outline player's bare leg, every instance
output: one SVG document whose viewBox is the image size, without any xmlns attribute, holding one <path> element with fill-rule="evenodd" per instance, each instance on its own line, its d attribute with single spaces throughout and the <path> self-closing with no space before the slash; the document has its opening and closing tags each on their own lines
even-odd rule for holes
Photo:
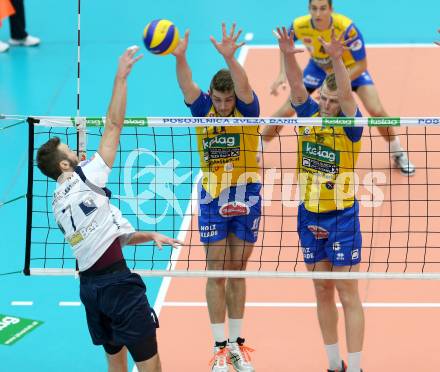
<svg viewBox="0 0 440 372">
<path fill-rule="evenodd" d="M 229 358 L 227 344 L 227 338 L 225 334 L 226 298 L 226 278 L 208 278 L 206 285 L 206 297 L 211 326 L 215 342 L 214 349 L 214 355 L 211 362 L 211 370 L 215 372 L 228 372 L 229 368 L 227 362 Z M 206 260 L 208 270 L 228 270 L 228 264 L 230 260 L 229 251 L 227 248 L 227 238 L 213 243 L 205 244 Z"/>
<path fill-rule="evenodd" d="M 160 359 L 158 354 L 157 354 L 145 361 L 140 362 L 136 362 L 136 366 L 138 370 L 138 372 L 162 372 Z"/>
<path fill-rule="evenodd" d="M 228 278 L 226 286 L 226 301 L 227 305 L 230 330 L 228 348 L 229 346 L 229 358 L 235 371 L 246 372 L 252 372 L 254 369 L 250 361 L 249 352 L 254 351 L 244 344 L 245 340 L 242 336 L 241 331 L 245 308 L 246 292 L 246 283 L 244 278 Z M 247 265 L 248 260 L 252 252 L 254 244 L 241 240 L 233 234 L 229 234 L 228 239 L 228 248 L 230 252 L 230 256 L 231 260 L 229 266 L 229 270 L 245 270 Z M 234 325 L 231 327 L 231 322 Z"/>
<path fill-rule="evenodd" d="M 127 359 L 127 351 L 126 347 L 123 347 L 118 353 L 114 354 L 110 354 L 106 353 L 106 356 L 108 364 L 108 372 L 127 372 L 128 370 Z"/>
<path fill-rule="evenodd" d="M 327 280 L 315 279 L 313 281 L 317 303 L 317 311 L 318 319 L 324 343 L 327 345 L 336 344 L 338 341 L 337 325 L 338 321 L 338 312 L 335 299 L 335 284 L 333 280 Z M 308 271 L 331 271 L 331 264 L 326 261 L 322 261 L 315 264 L 306 264 Z"/>
<path fill-rule="evenodd" d="M 314 280 L 314 284 L 317 301 L 317 310 L 318 318 L 323 338 L 327 351 L 332 348 L 336 350 L 332 353 L 328 351 L 330 370 L 335 370 L 339 369 L 342 363 L 339 352 L 337 326 L 338 320 L 338 311 L 336 306 L 335 293 L 336 288 L 344 311 L 346 335 L 349 364 L 349 368 L 353 368 L 354 363 L 359 370 L 360 359 L 363 343 L 365 322 L 363 309 L 358 290 L 358 282 L 355 280 Z M 359 271 L 359 265 L 349 266 L 332 266 L 328 261 L 322 261 L 313 265 L 307 265 L 308 271 L 322 271 L 355 272 Z"/>
<path fill-rule="evenodd" d="M 399 135 L 394 127 L 378 127 L 378 129 L 383 138 L 389 143 L 390 151 L 391 156 L 397 168 L 405 175 L 410 176 L 414 174 L 416 169 L 415 167 L 408 158 L 407 152 L 403 149 L 400 143 Z M 387 117 L 389 116 L 383 107 L 378 94 L 377 90 L 374 85 L 365 85 L 358 88 L 356 92 L 364 105 L 370 116 L 375 117 Z"/>
</svg>

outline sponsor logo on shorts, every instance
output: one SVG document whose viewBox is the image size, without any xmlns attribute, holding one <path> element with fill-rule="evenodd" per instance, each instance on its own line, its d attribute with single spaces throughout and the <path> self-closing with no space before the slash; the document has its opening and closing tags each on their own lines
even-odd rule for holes
<svg viewBox="0 0 440 372">
<path fill-rule="evenodd" d="M 340 242 L 334 242 L 332 247 L 335 252 L 340 250 L 341 249 L 341 245 Z"/>
<path fill-rule="evenodd" d="M 227 203 L 222 206 L 221 205 L 219 212 L 222 217 L 232 217 L 237 216 L 248 215 L 250 210 L 248 206 L 244 203 L 235 201 Z"/>
<path fill-rule="evenodd" d="M 325 229 L 319 226 L 315 225 L 308 225 L 307 227 L 310 232 L 314 235 L 315 239 L 327 239 L 329 235 L 328 231 Z"/>
<path fill-rule="evenodd" d="M 302 248 L 304 259 L 309 260 L 314 259 L 314 253 L 310 250 L 312 249 L 308 248 L 302 247 Z"/>
<path fill-rule="evenodd" d="M 359 257 L 359 249 L 356 249 L 352 250 L 352 260 L 357 260 Z"/>
<path fill-rule="evenodd" d="M 344 261 L 345 259 L 344 253 L 340 252 L 336 253 L 336 260 L 339 261 Z"/>
<path fill-rule="evenodd" d="M 204 225 L 200 226 L 200 234 L 201 238 L 210 238 L 218 235 L 216 224 L 212 224 L 208 225 Z"/>
</svg>

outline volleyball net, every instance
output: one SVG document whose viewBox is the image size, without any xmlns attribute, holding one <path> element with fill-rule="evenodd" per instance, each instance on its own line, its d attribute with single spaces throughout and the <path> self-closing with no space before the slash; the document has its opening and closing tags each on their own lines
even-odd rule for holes
<svg viewBox="0 0 440 372">
<path fill-rule="evenodd" d="M 147 276 L 201 276 L 331 278 L 357 278 L 440 279 L 440 175 L 439 118 L 174 118 L 126 118 L 116 159 L 107 186 L 112 192 L 111 202 L 119 208 L 136 230 L 157 231 L 184 241 L 185 245 L 178 249 L 167 247 L 160 250 L 151 243 L 124 247 L 124 254 L 129 268 Z M 363 239 L 360 272 L 338 273 L 307 272 L 297 230 L 298 205 L 301 201 L 298 189 L 297 167 L 299 126 L 364 126 L 362 145 L 355 172 L 354 182 L 356 198 L 359 202 L 361 231 Z M 245 272 L 218 272 L 208 271 L 197 221 L 199 205 L 197 187 L 201 177 L 197 127 L 218 126 L 238 126 L 242 128 L 257 125 L 275 125 L 283 125 L 270 143 L 261 142 L 260 181 L 262 185 L 262 212 L 257 241 Z M 76 270 L 76 261 L 53 216 L 51 205 L 55 182 L 42 175 L 35 164 L 36 150 L 51 137 L 58 136 L 81 156 L 91 157 L 96 151 L 104 128 L 104 118 L 36 117 L 27 119 L 29 128 L 29 153 L 26 254 L 24 273 L 32 275 L 73 275 Z M 399 132 L 402 144 L 418 169 L 413 177 L 402 176 L 393 165 L 389 145 L 381 136 L 375 126 L 400 126 Z M 219 142 L 217 151 L 234 151 L 234 144 Z M 316 154 L 315 160 L 330 166 L 332 161 L 323 154 Z M 3 117 L 4 121 L 12 122 L 24 119 L 16 117 Z"/>
</svg>

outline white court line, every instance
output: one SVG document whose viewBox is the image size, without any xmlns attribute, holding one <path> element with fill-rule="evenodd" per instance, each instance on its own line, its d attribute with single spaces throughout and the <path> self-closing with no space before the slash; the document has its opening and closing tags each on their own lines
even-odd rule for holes
<svg viewBox="0 0 440 372">
<path fill-rule="evenodd" d="M 197 208 L 197 202 L 198 198 L 197 191 L 197 187 L 198 183 L 202 176 L 201 172 L 195 177 L 191 195 L 191 201 L 188 205 L 185 212 L 183 220 L 180 227 L 179 233 L 177 239 L 184 242 L 186 238 L 186 235 L 190 227 L 192 218 L 194 213 Z M 158 292 L 154 307 L 157 316 L 159 316 L 163 304 L 171 281 L 171 277 L 164 277 Z M 167 267 L 167 271 L 171 271 L 175 270 L 181 251 L 184 248 L 180 247 L 178 249 L 174 249 L 171 256 L 171 260 Z"/>
<path fill-rule="evenodd" d="M 362 304 L 364 308 L 434 308 L 440 308 L 440 303 L 420 303 L 404 302 L 400 303 L 388 302 L 366 302 Z M 245 306 L 249 308 L 316 308 L 316 302 L 247 302 Z M 162 304 L 163 307 L 207 307 L 207 302 L 177 302 L 169 301 Z M 337 303 L 337 307 L 342 307 L 341 303 Z"/>
<path fill-rule="evenodd" d="M 368 44 L 368 43 L 364 45 L 368 48 L 434 48 L 439 47 L 432 43 L 415 43 L 413 44 L 409 43 L 405 43 L 375 44 Z M 244 47 L 251 49 L 278 49 L 278 44 L 254 44 L 252 45 L 245 45 Z M 305 46 L 301 43 L 297 43 L 298 46 L 303 47 Z"/>
<path fill-rule="evenodd" d="M 31 306 L 33 305 L 33 301 L 11 301 L 11 306 Z"/>
<path fill-rule="evenodd" d="M 59 306 L 68 307 L 77 307 L 81 306 L 81 302 L 77 301 L 60 301 L 59 304 Z"/>
</svg>

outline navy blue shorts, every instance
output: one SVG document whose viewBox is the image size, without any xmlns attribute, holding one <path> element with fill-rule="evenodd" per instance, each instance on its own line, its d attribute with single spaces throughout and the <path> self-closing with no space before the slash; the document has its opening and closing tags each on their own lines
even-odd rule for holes
<svg viewBox="0 0 440 372">
<path fill-rule="evenodd" d="M 304 70 L 303 75 L 303 81 L 306 88 L 310 93 L 317 89 L 321 87 L 327 75 L 325 71 L 321 68 L 311 59 Z M 374 83 L 368 71 L 364 71 L 360 76 L 351 82 L 352 86 L 352 90 L 354 91 L 361 86 L 374 84 Z"/>
<path fill-rule="evenodd" d="M 304 204 L 301 204 L 298 209 L 298 231 L 305 262 L 307 264 L 313 264 L 323 260 L 327 260 L 335 266 L 351 266 L 360 263 L 361 259 L 361 255 L 362 239 L 360 227 L 358 202 L 356 201 L 352 207 L 343 210 L 324 213 L 316 213 L 310 212 L 305 209 Z"/>
<path fill-rule="evenodd" d="M 199 219 L 198 219 L 201 242 L 207 244 L 222 240 L 232 233 L 240 239 L 250 243 L 256 243 L 258 236 L 259 224 L 261 216 L 261 183 L 250 183 L 250 184 L 232 187 L 222 191 L 219 197 L 213 199 L 199 183 Z"/>
<path fill-rule="evenodd" d="M 88 326 L 92 340 L 95 345 L 111 344 L 116 345 L 133 345 L 150 336 L 154 336 L 159 325 L 157 317 L 154 311 L 150 306 L 146 296 L 146 287 L 139 274 L 131 273 L 128 268 L 124 271 L 94 276 L 80 276 L 80 298 L 85 307 Z"/>
</svg>

